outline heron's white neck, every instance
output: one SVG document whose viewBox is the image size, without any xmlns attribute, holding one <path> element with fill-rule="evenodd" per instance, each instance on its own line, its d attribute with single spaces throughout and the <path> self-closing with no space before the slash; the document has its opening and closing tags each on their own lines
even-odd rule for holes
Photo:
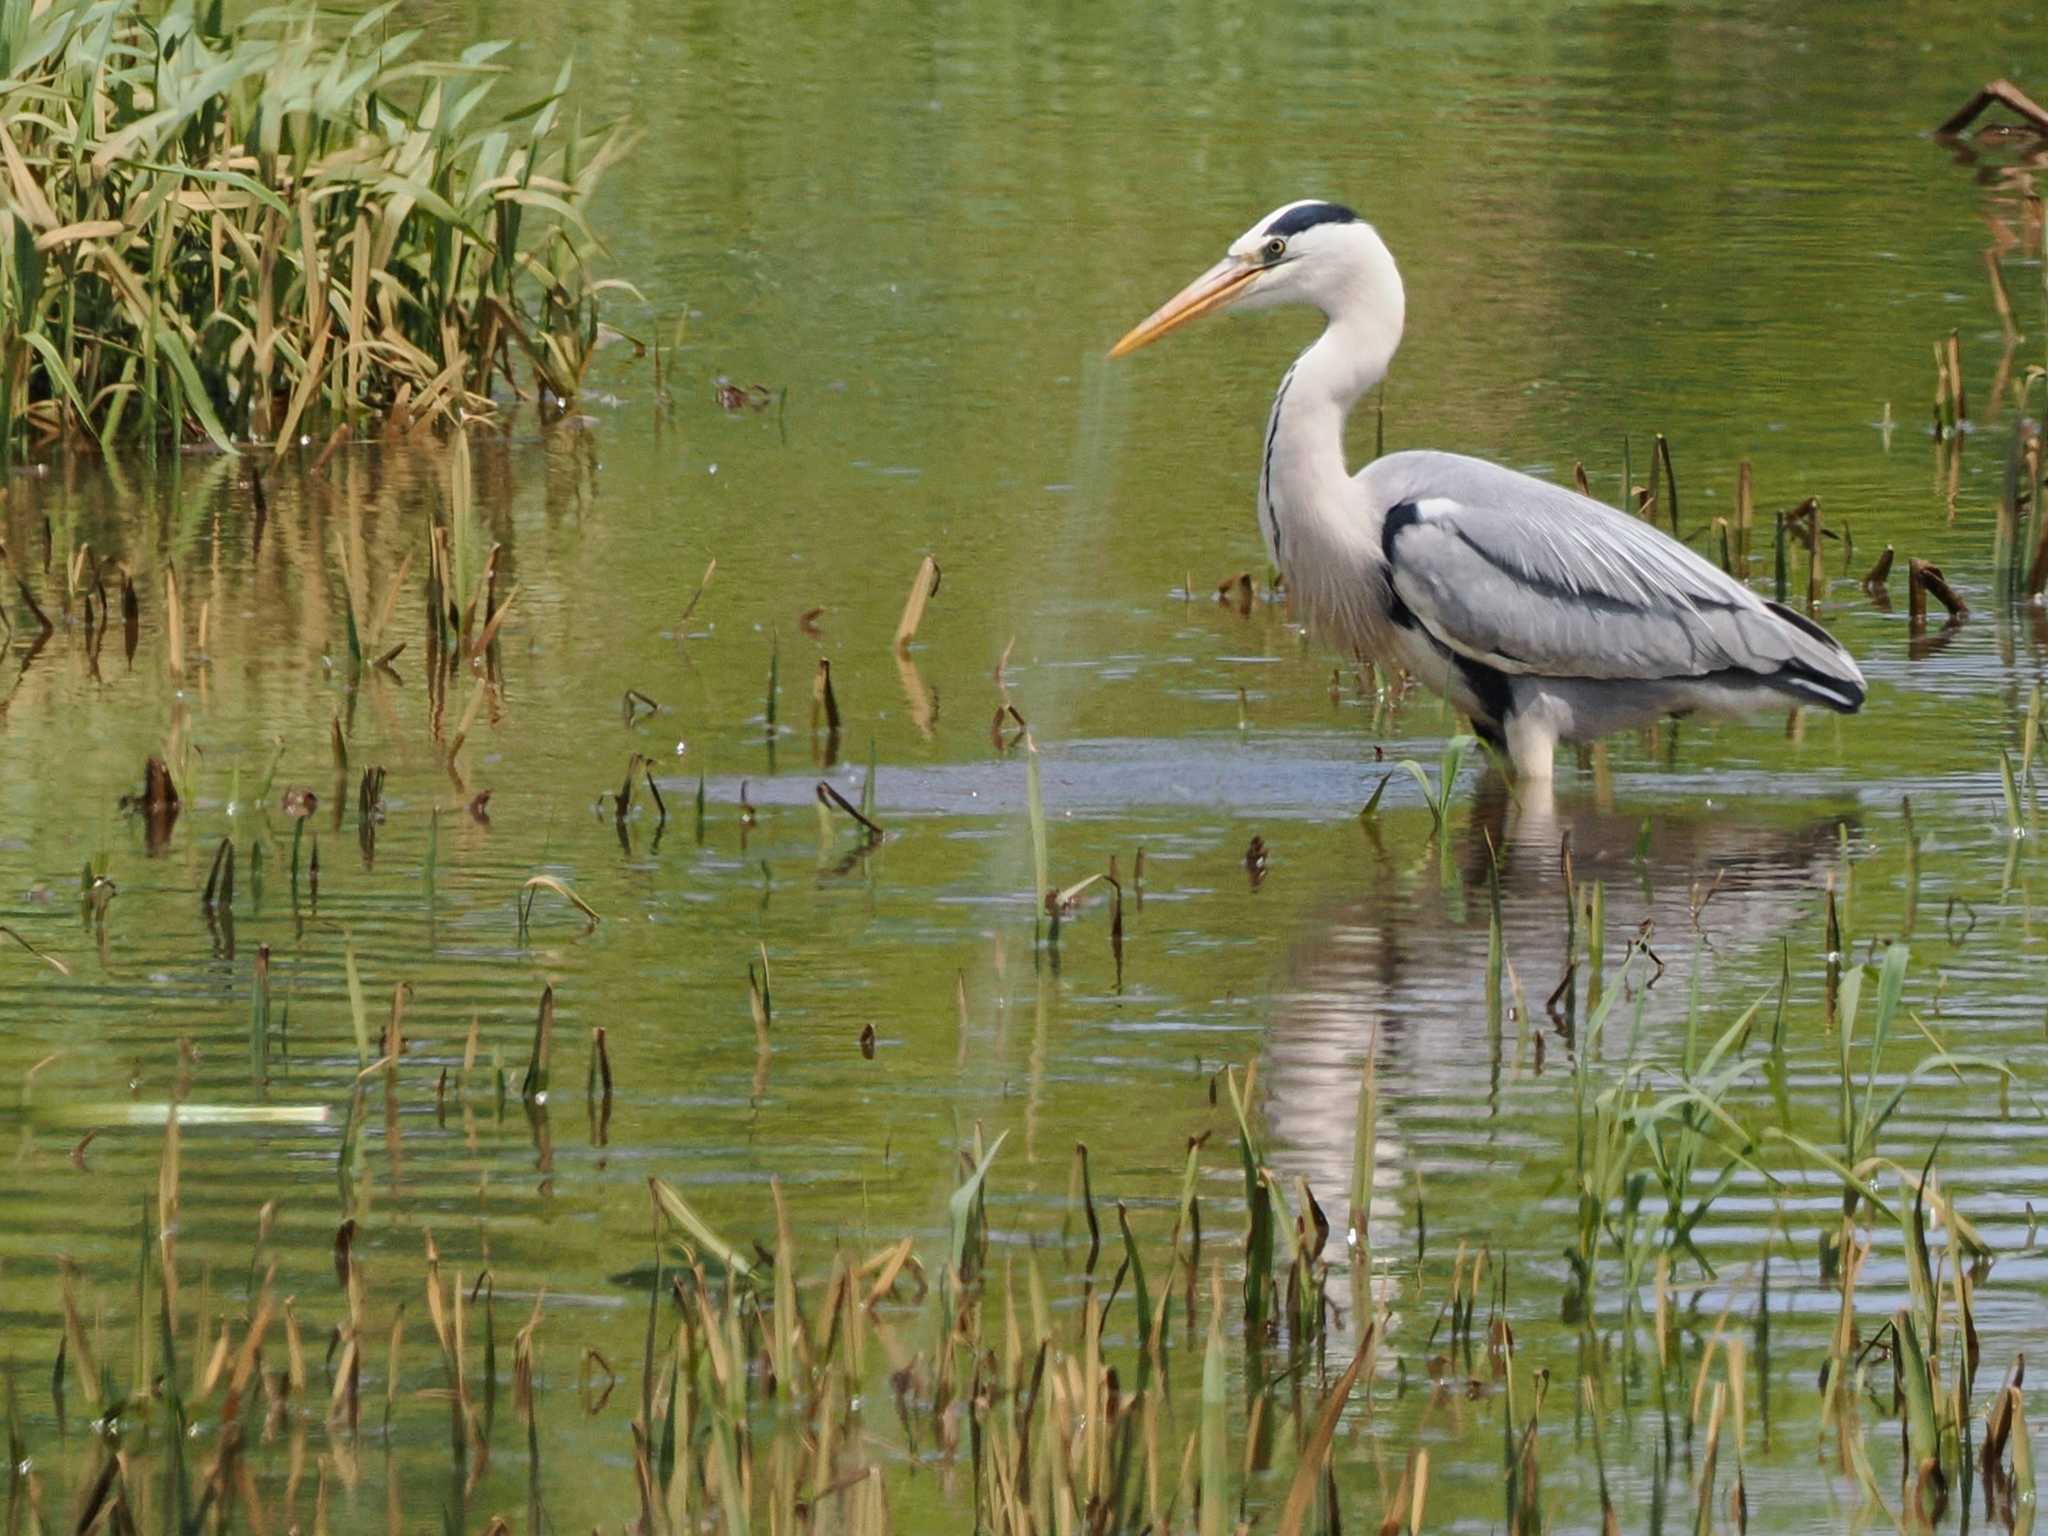
<svg viewBox="0 0 2048 1536">
<path fill-rule="evenodd" d="M 1361 225 L 1358 254 L 1319 302 L 1329 322 L 1321 335 L 1297 360 L 1282 381 L 1267 428 L 1259 489 L 1259 523 L 1270 560 L 1285 578 L 1300 617 L 1348 645 L 1365 643 L 1350 609 L 1359 601 L 1361 565 L 1376 565 L 1380 560 L 1377 510 L 1360 507 L 1345 458 L 1344 424 L 1356 401 L 1384 377 L 1402 336 L 1405 307 L 1404 288 L 1391 256 L 1377 236 Z"/>
</svg>

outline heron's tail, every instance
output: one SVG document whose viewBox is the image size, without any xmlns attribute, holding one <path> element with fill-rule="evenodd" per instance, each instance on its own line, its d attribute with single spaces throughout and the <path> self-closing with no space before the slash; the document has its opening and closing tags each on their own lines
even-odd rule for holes
<svg viewBox="0 0 2048 1536">
<path fill-rule="evenodd" d="M 1768 677 L 1770 682 L 1796 697 L 1844 714 L 1858 712 L 1866 697 L 1866 682 L 1858 666 L 1838 641 L 1817 623 L 1783 604 L 1767 601 L 1764 608 L 1787 627 L 1790 656 Z"/>
</svg>

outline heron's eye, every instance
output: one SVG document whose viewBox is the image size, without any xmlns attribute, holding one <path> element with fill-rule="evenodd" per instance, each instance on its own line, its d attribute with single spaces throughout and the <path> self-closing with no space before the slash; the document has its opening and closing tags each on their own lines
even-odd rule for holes
<svg viewBox="0 0 2048 1536">
<path fill-rule="evenodd" d="M 1263 254 L 1268 261 L 1274 261 L 1280 258 L 1285 252 L 1287 247 L 1284 239 L 1276 237 L 1266 241 L 1263 247 Z"/>
</svg>

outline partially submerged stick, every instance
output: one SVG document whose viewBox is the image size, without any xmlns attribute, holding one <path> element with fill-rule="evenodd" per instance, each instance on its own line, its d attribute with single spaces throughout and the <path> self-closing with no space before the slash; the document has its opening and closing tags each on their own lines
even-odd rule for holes
<svg viewBox="0 0 2048 1536">
<path fill-rule="evenodd" d="M 2048 113 L 2009 80 L 2001 77 L 1988 82 L 1970 97 L 1966 103 L 1935 129 L 1936 138 L 1956 138 L 1993 104 L 2004 106 L 2019 116 L 2027 127 L 2048 137 Z"/>
<path fill-rule="evenodd" d="M 940 569 L 935 559 L 928 553 L 922 560 L 915 576 L 895 633 L 894 644 L 899 651 L 907 647 L 914 638 L 922 622 L 927 606 L 938 590 L 941 577 Z"/>
</svg>

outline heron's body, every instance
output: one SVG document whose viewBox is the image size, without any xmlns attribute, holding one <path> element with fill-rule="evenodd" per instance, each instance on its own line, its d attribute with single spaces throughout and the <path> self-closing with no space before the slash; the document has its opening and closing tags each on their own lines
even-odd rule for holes
<svg viewBox="0 0 2048 1536">
<path fill-rule="evenodd" d="M 1801 701 L 1851 713 L 1863 703 L 1864 680 L 1846 651 L 1814 622 L 1753 592 L 1650 524 L 1548 482 L 1463 455 L 1426 451 L 1389 454 L 1351 475 L 1344 458 L 1343 423 L 1359 397 L 1383 377 L 1401 338 L 1405 296 L 1392 257 L 1370 227 L 1336 204 L 1300 203 L 1279 210 L 1247 233 L 1224 260 L 1125 338 L 1120 353 L 1223 303 L 1309 302 L 1326 314 L 1328 326 L 1283 377 L 1264 436 L 1257 497 L 1260 532 L 1302 621 L 1337 648 L 1405 669 L 1450 700 L 1530 778 L 1549 778 L 1557 741 L 1585 741 L 1668 715 L 1739 715 Z"/>
</svg>

